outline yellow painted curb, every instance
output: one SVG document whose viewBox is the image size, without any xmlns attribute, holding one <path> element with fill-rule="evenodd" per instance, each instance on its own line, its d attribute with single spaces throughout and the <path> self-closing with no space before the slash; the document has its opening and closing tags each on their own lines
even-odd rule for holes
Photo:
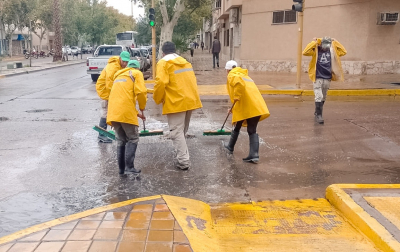
<svg viewBox="0 0 400 252">
<path fill-rule="evenodd" d="M 27 235 L 49 228 L 75 220 L 83 218 L 91 215 L 96 214 L 113 209 L 129 205 L 134 203 L 151 200 L 157 199 L 161 198 L 160 194 L 159 195 L 147 197 L 134 199 L 121 202 L 92 209 L 86 211 L 71 215 L 63 217 L 47 222 L 33 226 L 28 228 L 0 238 L 0 245 L 14 240 L 19 239 Z"/>
<path fill-rule="evenodd" d="M 400 89 L 370 89 L 350 90 L 334 90 L 334 89 L 328 91 L 328 95 L 335 96 L 395 96 L 396 92 L 400 91 Z"/>
<path fill-rule="evenodd" d="M 302 95 L 303 90 L 260 90 L 260 93 L 264 95 L 289 95 L 298 96 Z"/>
<path fill-rule="evenodd" d="M 400 188 L 400 185 L 343 185 L 331 185 L 326 190 L 326 198 L 331 204 L 341 211 L 341 212 L 351 223 L 363 233 L 381 250 L 389 252 L 400 251 L 400 244 L 376 219 L 372 217 L 349 196 L 343 189 L 348 188 Z"/>
</svg>

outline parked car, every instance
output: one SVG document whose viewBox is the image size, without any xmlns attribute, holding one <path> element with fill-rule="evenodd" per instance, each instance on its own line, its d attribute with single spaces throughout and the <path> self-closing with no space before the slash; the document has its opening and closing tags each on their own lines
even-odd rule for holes
<svg viewBox="0 0 400 252">
<path fill-rule="evenodd" d="M 147 48 L 142 47 L 141 49 L 140 47 L 140 49 L 142 53 L 146 58 L 149 65 L 151 66 L 152 58 L 150 54 L 149 49 Z"/>
<path fill-rule="evenodd" d="M 72 46 L 71 49 L 71 54 L 75 55 L 83 53 L 81 51 L 81 50 L 82 49 L 76 46 Z"/>
<path fill-rule="evenodd" d="M 115 56 L 119 56 L 122 51 L 127 51 L 131 54 L 131 58 L 139 61 L 141 66 L 140 70 L 144 73 L 148 69 L 150 68 L 146 58 L 143 55 L 139 49 L 131 49 L 130 47 L 126 47 L 121 45 L 102 45 L 97 48 L 92 57 L 87 57 L 87 74 L 90 74 L 93 82 L 96 82 L 101 72 L 107 64 L 110 57 Z M 150 76 L 146 74 L 145 79 L 146 79 Z"/>
<path fill-rule="evenodd" d="M 62 52 L 64 53 L 68 53 L 66 54 L 70 55 L 72 54 L 71 48 L 69 46 L 65 46 L 62 48 Z"/>
<path fill-rule="evenodd" d="M 90 55 L 93 51 L 93 48 L 89 45 L 84 45 L 82 48 L 82 53 L 86 54 L 84 53 L 90 53 Z"/>
</svg>

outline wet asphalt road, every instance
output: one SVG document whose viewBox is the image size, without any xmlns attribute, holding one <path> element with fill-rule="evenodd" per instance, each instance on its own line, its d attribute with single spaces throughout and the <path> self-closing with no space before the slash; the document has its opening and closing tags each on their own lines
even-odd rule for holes
<svg viewBox="0 0 400 252">
<path fill-rule="evenodd" d="M 99 121 L 100 103 L 95 90 L 95 86 L 85 71 L 86 67 L 82 64 L 7 78 L 0 80 L 0 237 L 35 224 L 96 207 L 133 198 L 161 194 L 177 195 L 205 201 L 209 203 L 324 197 L 325 188 L 332 183 L 400 183 L 400 100 L 388 97 L 370 99 L 330 98 L 324 109 L 325 126 L 316 125 L 313 120 L 313 102 L 310 97 L 305 101 L 300 98 L 283 98 L 268 96 L 266 100 L 272 116 L 260 123 L 258 131 L 262 140 L 260 150 L 261 162 L 257 165 L 243 163 L 240 159 L 246 156 L 248 149 L 248 138 L 244 130 L 240 135 L 234 155 L 228 155 L 222 148 L 222 140 L 228 140 L 227 136 L 202 136 L 202 130 L 217 129 L 222 123 L 229 105 L 225 97 L 205 97 L 203 101 L 204 108 L 194 112 L 189 132 L 196 137 L 187 139 L 193 167 L 188 171 L 177 171 L 173 165 L 173 146 L 167 135 L 141 138 L 135 163 L 143 171 L 139 180 L 131 176 L 120 177 L 117 172 L 115 145 L 97 143 L 97 132 L 90 129 Z M 150 129 L 163 128 L 167 134 L 166 118 L 161 115 L 161 107 L 155 105 L 150 96 L 147 114 L 148 120 L 147 125 Z"/>
</svg>

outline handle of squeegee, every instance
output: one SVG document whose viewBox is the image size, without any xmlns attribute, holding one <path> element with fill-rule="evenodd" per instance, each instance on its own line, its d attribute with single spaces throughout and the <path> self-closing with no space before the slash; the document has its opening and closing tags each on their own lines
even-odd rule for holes
<svg viewBox="0 0 400 252">
<path fill-rule="evenodd" d="M 232 111 L 233 108 L 237 101 L 238 100 L 235 100 L 231 108 L 228 113 L 226 118 L 220 130 L 222 131 L 226 123 L 229 116 Z"/>
</svg>

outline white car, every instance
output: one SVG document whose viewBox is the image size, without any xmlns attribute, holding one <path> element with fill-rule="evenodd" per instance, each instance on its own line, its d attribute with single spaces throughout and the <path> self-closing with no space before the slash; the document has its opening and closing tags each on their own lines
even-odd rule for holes
<svg viewBox="0 0 400 252">
<path fill-rule="evenodd" d="M 80 54 L 81 54 L 81 48 L 80 48 L 76 46 L 72 46 L 71 49 L 71 54 L 75 55 Z"/>
</svg>

